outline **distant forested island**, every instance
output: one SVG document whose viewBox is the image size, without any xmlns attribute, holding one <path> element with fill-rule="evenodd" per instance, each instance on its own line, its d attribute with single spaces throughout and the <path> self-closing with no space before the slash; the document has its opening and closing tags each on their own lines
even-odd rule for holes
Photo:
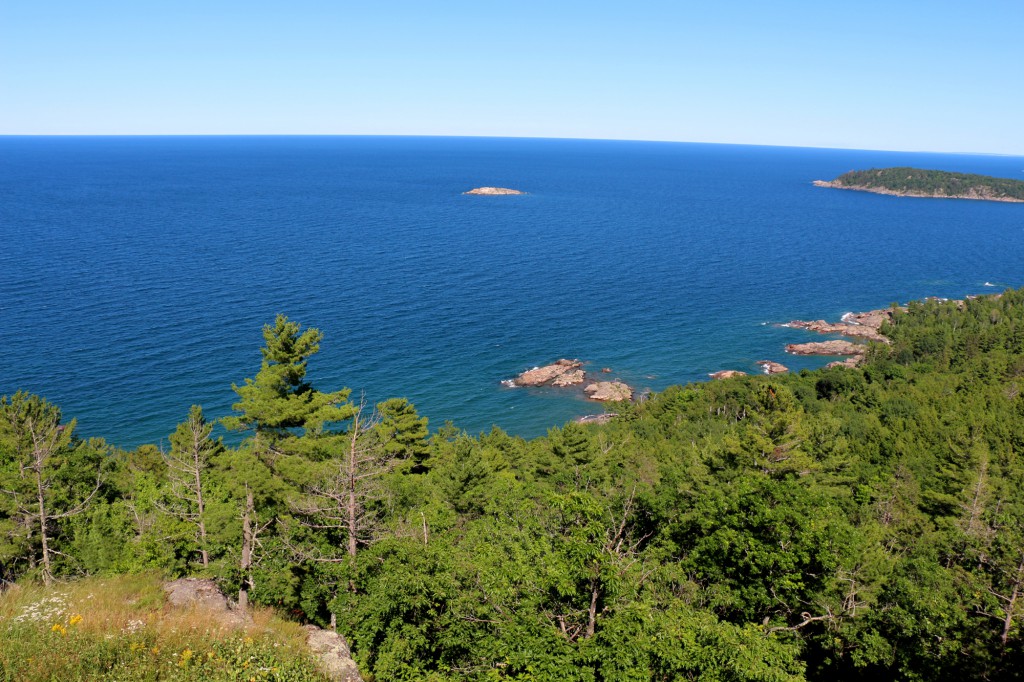
<svg viewBox="0 0 1024 682">
<path fill-rule="evenodd" d="M 1024 202 L 1024 181 L 973 174 L 968 174 L 934 170 L 926 170 L 907 167 L 893 167 L 846 172 L 832 181 L 814 180 L 816 186 L 864 191 L 899 196 L 970 199 L 1009 202 Z"/>
</svg>

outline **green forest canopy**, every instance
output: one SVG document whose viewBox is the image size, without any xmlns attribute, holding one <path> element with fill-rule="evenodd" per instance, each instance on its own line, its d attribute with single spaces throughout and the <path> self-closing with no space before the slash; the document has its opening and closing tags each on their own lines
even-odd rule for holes
<svg viewBox="0 0 1024 682">
<path fill-rule="evenodd" d="M 127 453 L 77 435 L 56 406 L 22 392 L 0 400 L 0 580 L 44 580 L 158 569 L 170 576 L 205 575 L 253 601 L 322 625 L 336 622 L 368 680 L 899 680 L 1016 679 L 1024 673 L 1024 459 L 1024 290 L 972 300 L 914 302 L 885 329 L 893 344 L 873 346 L 864 366 L 675 386 L 638 405 L 618 404 L 620 417 L 603 426 L 567 424 L 531 441 L 494 430 L 474 437 L 447 423 L 429 436 L 425 420 L 402 398 L 371 406 L 353 404 L 344 388 L 323 392 L 306 381 L 306 366 L 319 348 L 320 334 L 281 317 L 265 329 L 264 358 L 254 377 L 234 387 L 240 399 L 227 423 L 245 436 L 238 448 L 214 440 L 201 407 L 185 413 L 166 453 L 147 445 Z"/>
<path fill-rule="evenodd" d="M 1024 201 L 1024 181 L 973 174 L 968 174 L 934 170 L 925 170 L 907 167 L 894 167 L 890 168 L 852 171 L 840 175 L 834 182 L 844 187 L 888 190 L 899 193 L 904 193 L 955 197 L 973 194 L 995 198 L 1006 198 Z"/>
</svg>

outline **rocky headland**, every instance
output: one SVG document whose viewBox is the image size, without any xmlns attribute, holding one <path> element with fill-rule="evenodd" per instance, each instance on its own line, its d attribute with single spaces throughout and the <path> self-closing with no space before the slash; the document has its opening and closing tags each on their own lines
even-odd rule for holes
<svg viewBox="0 0 1024 682">
<path fill-rule="evenodd" d="M 887 344 L 889 340 L 878 331 L 880 324 L 876 326 L 859 323 L 849 323 L 845 322 L 831 323 L 821 320 L 808 321 L 794 320 L 783 326 L 799 328 L 824 334 L 836 334 L 849 337 L 856 337 Z"/>
<path fill-rule="evenodd" d="M 508 188 L 494 187 L 478 187 L 463 193 L 466 195 L 486 195 L 490 196 L 501 195 L 522 195 L 526 192 Z"/>
<path fill-rule="evenodd" d="M 799 320 L 791 321 L 781 326 L 799 328 L 823 334 L 834 334 L 867 341 L 889 344 L 890 340 L 880 332 L 882 325 L 892 320 L 894 312 L 906 308 L 888 308 L 855 313 L 845 313 L 839 323 L 832 323 L 822 320 L 805 321 Z M 830 340 L 828 341 L 791 344 L 786 345 L 786 352 L 795 355 L 825 355 L 850 356 L 846 359 L 827 364 L 826 367 L 854 367 L 859 364 L 867 350 L 866 344 L 843 340 Z"/>
<path fill-rule="evenodd" d="M 989 189 L 982 187 L 973 187 L 959 194 L 947 194 L 937 191 L 902 190 L 876 186 L 862 185 L 848 185 L 835 181 L 814 180 L 813 186 L 858 191 L 901 197 L 927 198 L 960 199 L 1018 203 L 1023 203 L 1024 199 L 997 195 Z"/>
<path fill-rule="evenodd" d="M 883 324 L 892 320 L 894 312 L 906 308 L 889 308 L 853 313 L 846 313 L 839 322 L 834 323 L 823 320 L 806 321 L 802 320 L 791 321 L 779 326 L 803 329 L 823 334 L 834 334 L 862 341 L 891 343 L 880 331 Z M 830 363 L 826 367 L 842 366 L 855 367 L 863 359 L 868 347 L 865 343 L 846 340 L 828 340 L 826 341 L 788 344 L 784 349 L 788 354 L 811 356 L 849 356 L 842 360 Z M 771 375 L 787 372 L 788 368 L 780 363 L 769 360 L 759 360 L 755 364 L 761 367 L 765 374 Z M 747 374 L 737 370 L 723 370 L 708 374 L 712 379 L 720 380 Z"/>
</svg>

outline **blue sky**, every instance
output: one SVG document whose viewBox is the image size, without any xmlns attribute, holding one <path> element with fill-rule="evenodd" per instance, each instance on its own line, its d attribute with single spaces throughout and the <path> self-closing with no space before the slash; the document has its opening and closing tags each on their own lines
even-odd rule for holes
<svg viewBox="0 0 1024 682">
<path fill-rule="evenodd" d="M 289 1 L 6 0 L 0 3 L 0 134 L 343 134 L 516 136 L 636 139 L 986 153 L 1024 155 L 1024 87 L 1019 70 L 1024 58 L 1024 0 L 902 0 L 845 2 L 550 2 Z"/>
</svg>

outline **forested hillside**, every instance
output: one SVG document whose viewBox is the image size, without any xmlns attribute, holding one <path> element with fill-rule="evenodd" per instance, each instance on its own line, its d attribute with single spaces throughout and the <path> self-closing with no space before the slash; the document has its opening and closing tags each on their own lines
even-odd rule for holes
<svg viewBox="0 0 1024 682">
<path fill-rule="evenodd" d="M 0 403 L 0 579 L 40 582 L 158 568 L 170 576 L 211 575 L 240 597 L 322 625 L 337 624 L 368 680 L 410 680 L 1010 680 L 1024 676 L 1024 460 L 1024 290 L 966 301 L 914 303 L 883 330 L 894 343 L 874 347 L 862 368 L 732 379 L 669 389 L 639 405 L 617 405 L 620 417 L 603 426 L 564 425 L 531 442 L 495 430 L 475 437 L 446 424 L 428 436 L 426 421 L 401 398 L 372 407 L 353 403 L 349 391 L 309 385 L 306 364 L 315 361 L 321 334 L 281 317 L 264 329 L 263 363 L 238 385 L 235 415 L 215 415 L 245 438 L 234 448 L 212 438 L 213 417 L 188 409 L 164 452 L 151 445 L 126 453 L 78 436 L 56 407 L 37 397 L 16 393 Z"/>
</svg>

